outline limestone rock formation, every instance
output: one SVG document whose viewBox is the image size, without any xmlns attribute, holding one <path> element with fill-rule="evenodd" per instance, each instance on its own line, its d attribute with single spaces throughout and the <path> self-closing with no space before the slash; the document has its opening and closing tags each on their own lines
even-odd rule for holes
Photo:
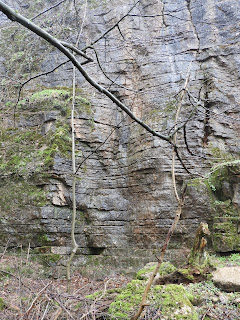
<svg viewBox="0 0 240 320">
<path fill-rule="evenodd" d="M 240 112 L 240 63 L 240 4 L 238 0 L 154 1 L 141 0 L 119 24 L 119 29 L 115 28 L 95 44 L 101 66 L 108 78 L 102 72 L 91 49 L 86 52 L 95 59 L 84 67 L 88 73 L 102 85 L 106 87 L 127 105 L 133 113 L 159 132 L 167 135 L 174 127 L 174 119 L 179 100 L 177 96 L 189 75 L 188 92 L 184 97 L 178 125 L 183 123 L 192 111 L 193 115 L 186 125 L 186 135 L 181 129 L 178 135 L 179 151 L 187 169 L 196 177 L 205 175 L 215 163 L 216 158 L 222 161 L 235 161 L 239 156 Z M 69 113 L 71 103 L 72 67 L 67 63 L 53 72 L 33 80 L 25 86 L 19 103 L 13 116 L 17 95 L 16 84 L 26 81 L 31 76 L 51 70 L 66 59 L 46 43 L 9 20 L 4 15 L 0 15 L 1 135 L 0 173 L 1 177 L 0 194 L 1 207 L 0 218 L 0 237 L 1 245 L 17 246 L 20 242 L 25 246 L 50 246 L 68 252 L 70 244 L 71 212 L 72 201 L 71 188 L 72 181 L 70 152 L 71 144 Z M 75 124 L 77 145 L 77 165 L 87 158 L 78 173 L 77 192 L 77 240 L 80 246 L 79 263 L 85 263 L 94 260 L 112 265 L 117 264 L 122 269 L 134 269 L 154 260 L 172 222 L 177 204 L 174 195 L 171 177 L 171 148 L 168 143 L 152 136 L 128 117 L 106 97 L 95 90 L 78 74 Z M 207 222 L 212 232 L 213 243 L 217 251 L 240 250 L 239 244 L 219 246 L 220 241 L 228 234 L 228 227 L 222 219 L 222 202 L 227 201 L 235 211 L 231 219 L 235 235 L 239 235 L 239 171 L 235 170 L 217 186 L 191 181 L 188 188 L 183 214 L 169 248 L 167 259 L 178 261 L 185 259 L 193 242 L 195 231 L 201 221 Z M 79 48 L 83 48 L 112 26 L 129 11 L 134 3 L 124 0 L 87 1 L 87 9 L 81 1 L 77 12 L 71 3 L 67 2 L 33 20 L 58 38 L 72 43 L 76 42 L 78 30 L 83 27 Z M 45 8 L 51 7 L 52 1 L 33 1 L 7 2 L 28 18 L 34 17 Z M 178 191 L 191 177 L 176 159 L 176 176 Z"/>
<path fill-rule="evenodd" d="M 233 292 L 240 291 L 240 280 L 239 282 L 240 276 L 240 269 L 237 265 L 233 267 L 228 267 L 218 268 L 213 274 L 213 282 L 219 287 L 224 290 L 228 292 Z"/>
</svg>

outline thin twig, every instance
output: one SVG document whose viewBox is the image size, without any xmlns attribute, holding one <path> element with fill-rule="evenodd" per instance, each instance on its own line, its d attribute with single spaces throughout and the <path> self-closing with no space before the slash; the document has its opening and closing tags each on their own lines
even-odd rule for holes
<svg viewBox="0 0 240 320">
<path fill-rule="evenodd" d="M 41 320 L 45 320 L 44 319 L 47 313 L 50 302 L 50 299 L 47 303 L 47 304 L 42 317 Z"/>
<path fill-rule="evenodd" d="M 24 86 L 29 82 L 39 77 L 50 74 L 51 73 L 58 69 L 60 67 L 70 61 L 68 60 L 67 60 L 63 62 L 57 66 L 52 69 L 52 70 L 42 73 L 39 74 L 29 78 L 29 79 L 22 83 L 20 85 L 18 93 L 17 101 L 14 107 L 14 125 L 15 127 L 16 110 L 17 107 L 20 100 L 21 93 Z"/>
<path fill-rule="evenodd" d="M 125 119 L 127 117 L 124 117 L 111 131 L 104 141 L 93 151 L 81 161 L 76 170 L 75 173 L 76 174 L 79 170 L 85 161 L 90 158 L 90 156 L 97 152 L 107 141 L 114 132 Z"/>
<path fill-rule="evenodd" d="M 100 69 L 106 78 L 110 81 L 117 86 L 126 90 L 138 93 L 139 91 L 125 87 L 125 86 L 118 84 L 113 80 L 109 77 L 103 69 L 100 62 L 97 51 L 96 50 L 92 45 L 90 48 L 90 49 L 94 50 L 94 51 L 96 58 L 97 63 Z"/>
<path fill-rule="evenodd" d="M 50 284 L 52 284 L 52 281 L 50 281 L 47 285 L 43 287 L 35 298 L 32 302 L 30 306 L 26 312 L 22 315 L 21 316 L 19 319 L 24 318 L 24 316 L 28 316 L 28 315 L 34 306 L 37 301 L 41 296 Z"/>
<path fill-rule="evenodd" d="M 191 154 L 193 157 L 194 155 L 194 153 L 190 150 L 187 140 L 186 123 L 183 128 L 184 137 L 184 141 L 186 148 L 190 155 Z"/>
<path fill-rule="evenodd" d="M 19 279 L 20 278 L 11 273 L 4 270 L 0 269 L 0 272 L 11 276 L 17 278 L 15 279 Z"/>
<path fill-rule="evenodd" d="M 211 309 L 211 307 L 209 307 L 201 319 L 202 320 L 204 320 L 206 316 Z"/>
<path fill-rule="evenodd" d="M 90 62 L 93 62 L 93 59 L 88 56 L 81 50 L 80 50 L 75 46 L 64 41 L 60 41 L 62 45 L 63 45 L 67 48 L 71 49 L 72 50 L 79 55 L 80 55 L 86 59 Z"/>
<path fill-rule="evenodd" d="M 178 150 L 176 143 L 177 145 L 177 135 L 178 131 L 184 126 L 176 127 L 177 125 L 178 120 L 182 107 L 183 100 L 185 91 L 188 85 L 190 77 L 190 73 L 192 62 L 192 60 L 189 65 L 185 82 L 184 86 L 181 92 L 180 98 L 180 102 L 179 102 L 175 117 L 175 129 L 171 136 L 173 139 L 174 146 L 172 152 L 172 179 L 175 196 L 178 203 L 180 204 L 180 199 L 177 190 L 176 186 L 175 171 L 175 154 L 185 170 L 190 174 L 192 173 L 187 169 L 180 156 Z M 184 124 L 185 125 L 191 118 L 193 114 L 193 111 L 192 111 Z"/>
<path fill-rule="evenodd" d="M 31 20 L 33 20 L 45 13 L 49 11 L 54 8 L 55 8 L 61 4 L 62 3 L 66 1 L 67 0 L 63 0 L 61 1 L 55 5 L 41 12 L 35 16 L 30 19 Z"/>
<path fill-rule="evenodd" d="M 69 316 L 71 319 L 75 319 L 74 318 L 67 308 L 55 297 L 53 299 L 58 303 L 61 308 L 65 310 L 65 311 Z"/>
<path fill-rule="evenodd" d="M 75 176 L 76 168 L 75 137 L 74 117 L 75 113 L 75 109 L 76 87 L 76 68 L 77 67 L 73 66 L 73 78 L 72 101 L 71 118 L 72 136 L 72 171 L 73 175 L 72 190 L 72 214 L 71 231 L 72 249 L 71 254 L 67 263 L 66 271 L 67 275 L 68 286 L 68 290 L 69 294 L 71 290 L 71 279 L 70 270 L 72 261 L 79 247 L 77 242 L 76 241 L 75 233 L 76 221 L 76 174 Z M 85 20 L 87 8 L 87 1 L 85 4 L 85 11 L 82 24 L 80 29 L 79 32 L 76 43 L 76 47 L 78 46 L 82 32 L 83 26 Z"/>
<path fill-rule="evenodd" d="M 90 43 L 91 44 L 87 46 L 82 49 L 82 51 L 84 51 L 92 46 L 107 35 L 107 34 L 115 28 L 118 27 L 119 23 L 128 16 L 131 11 L 135 8 L 138 3 L 140 3 L 140 0 L 138 1 L 131 7 L 127 13 L 123 16 L 112 26 L 97 38 L 97 39 Z"/>
</svg>

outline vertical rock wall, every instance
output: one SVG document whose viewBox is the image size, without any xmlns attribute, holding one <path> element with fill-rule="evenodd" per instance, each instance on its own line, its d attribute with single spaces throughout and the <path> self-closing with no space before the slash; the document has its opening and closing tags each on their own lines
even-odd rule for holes
<svg viewBox="0 0 240 320">
<path fill-rule="evenodd" d="M 185 95 L 179 121 L 180 126 L 194 109 L 193 117 L 186 125 L 185 143 L 182 129 L 178 135 L 179 152 L 191 176 L 176 159 L 176 171 L 177 187 L 179 191 L 186 181 L 206 174 L 215 163 L 212 158 L 221 158 L 221 162 L 234 161 L 239 157 L 240 84 L 239 45 L 240 31 L 239 0 L 225 1 L 144 1 L 138 2 L 132 11 L 112 31 L 95 44 L 101 66 L 109 78 L 106 78 L 96 61 L 84 66 L 92 77 L 115 94 L 140 118 L 156 130 L 165 134 L 172 130 L 178 102 L 178 94 L 184 86 L 187 76 L 189 96 Z M 87 157 L 78 174 L 77 193 L 77 238 L 80 248 L 80 262 L 85 263 L 92 259 L 114 264 L 121 264 L 121 268 L 133 268 L 144 262 L 152 260 L 159 250 L 174 217 L 176 206 L 171 177 L 172 152 L 169 144 L 151 135 L 135 123 L 103 95 L 97 92 L 78 75 L 78 97 L 75 123 L 77 146 L 77 164 Z M 69 141 L 70 137 L 69 114 L 71 90 L 63 87 L 71 87 L 72 71 L 68 63 L 51 74 L 33 81 L 24 93 L 25 99 L 18 108 L 14 126 L 6 95 L 2 98 L 2 132 L 1 185 L 2 191 L 11 186 L 11 193 L 2 196 L 2 203 L 10 202 L 15 204 L 8 206 L 1 204 L 1 237 L 3 246 L 9 236 L 12 247 L 21 241 L 24 245 L 41 246 L 51 246 L 62 253 L 67 252 L 70 244 L 71 197 L 71 166 Z M 192 242 L 195 230 L 200 222 L 207 221 L 214 233 L 213 244 L 216 251 L 232 251 L 240 249 L 238 240 L 230 245 L 224 237 L 228 233 L 229 221 L 233 227 L 231 233 L 238 239 L 239 203 L 239 165 L 235 162 L 233 170 L 207 191 L 205 184 L 196 181 L 189 183 L 183 215 L 172 240 L 168 254 L 170 259 L 181 261 Z M 84 20 L 80 48 L 97 38 L 126 14 L 133 5 L 128 0 L 115 1 L 103 1 L 99 4 L 89 3 Z M 56 8 L 56 19 L 64 23 L 64 33 L 55 29 L 52 20 L 45 23 L 59 38 L 75 43 L 77 30 L 74 7 Z M 37 63 L 38 72 L 46 72 L 65 59 L 33 36 L 32 42 L 38 47 L 40 54 Z M 14 58 L 5 52 L 1 52 L 0 66 L 2 81 L 6 82 L 12 69 L 10 64 L 26 66 L 26 61 L 21 59 L 31 52 L 23 38 L 18 45 L 18 52 L 24 52 Z M 18 133 L 25 133 L 19 143 L 28 145 L 29 133 L 33 131 L 38 135 L 32 143 L 31 160 L 25 156 L 29 151 L 15 146 Z M 29 1 L 25 1 L 19 9 L 27 16 L 34 16 L 39 10 Z M 227 202 L 235 211 L 228 219 L 220 212 Z M 19 158 L 16 165 L 13 158 L 15 147 Z M 8 36 L 2 29 L 1 36 L 5 41 L 14 31 Z M 2 18 L 2 26 L 11 24 Z M 47 87 L 53 90 L 46 93 L 41 94 Z M 94 51 L 87 50 L 88 54 L 94 56 Z M 1 87 L 7 92 L 4 82 Z M 80 13 L 84 13 L 83 5 Z"/>
</svg>

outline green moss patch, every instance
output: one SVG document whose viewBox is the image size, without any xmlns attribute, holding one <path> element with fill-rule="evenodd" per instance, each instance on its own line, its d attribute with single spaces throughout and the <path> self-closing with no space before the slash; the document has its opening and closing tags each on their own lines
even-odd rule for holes
<svg viewBox="0 0 240 320">
<path fill-rule="evenodd" d="M 24 110 L 29 112 L 33 112 L 49 110 L 56 110 L 60 111 L 62 116 L 66 116 L 69 117 L 71 113 L 72 103 L 72 88 L 62 87 L 58 87 L 54 88 L 47 88 L 35 92 L 23 99 L 18 102 L 17 108 L 17 112 Z M 86 98 L 80 95 L 82 93 L 81 89 L 77 89 L 75 99 L 75 108 L 77 112 L 83 112 L 87 113 L 91 115 L 93 111 L 90 101 Z"/>
<path fill-rule="evenodd" d="M 165 286 L 155 286 L 151 288 L 147 299 L 147 303 L 149 306 L 147 311 L 149 316 L 149 314 L 155 317 L 157 313 L 160 319 L 169 319 L 173 320 L 180 319 L 197 320 L 198 318 L 197 314 L 194 310 L 189 298 L 192 298 L 192 295 L 189 295 L 181 285 L 176 285 L 172 284 Z M 140 304 L 145 287 L 145 282 L 138 280 L 134 280 L 125 287 L 117 297 L 114 302 L 110 305 L 109 310 L 109 315 L 117 319 L 130 319 L 132 315 L 136 312 Z"/>
<path fill-rule="evenodd" d="M 43 118 L 46 110 L 50 111 L 57 110 L 61 111 L 61 115 L 57 115 L 57 120 L 53 120 L 52 124 L 45 133 L 39 125 L 27 127 L 21 127 L 21 130 L 13 128 L 2 129 L 0 133 L 0 146 L 2 150 L 0 157 L 0 174 L 9 175 L 15 174 L 22 177 L 27 177 L 40 172 L 46 172 L 53 164 L 56 153 L 62 157 L 70 159 L 72 146 L 71 137 L 71 131 L 70 122 L 68 118 L 71 113 L 72 101 L 72 88 L 47 88 L 35 92 L 24 99 L 19 101 L 15 115 L 17 119 L 24 114 L 27 118 L 30 112 L 38 115 L 41 110 Z M 77 88 L 77 94 L 75 98 L 75 108 L 77 112 L 87 113 L 91 120 L 93 111 L 91 105 L 87 98 L 81 96 L 82 91 Z M 7 102 L 8 107 L 14 107 L 14 104 Z"/>
<path fill-rule="evenodd" d="M 234 202 L 234 185 L 239 184 L 240 166 L 240 160 L 236 159 L 233 159 L 232 155 L 226 154 L 216 148 L 211 150 L 214 155 L 225 161 L 214 166 L 212 168 L 205 178 L 192 180 L 189 185 L 196 187 L 205 184 L 209 194 L 214 216 L 213 218 L 212 235 L 212 241 L 214 250 L 218 252 L 223 252 L 240 251 L 240 236 L 239 232 L 240 218 L 240 211 Z"/>
<path fill-rule="evenodd" d="M 18 109 L 21 110 L 25 110 L 34 112 L 39 111 L 56 109 L 61 111 L 63 115 L 70 114 L 70 109 L 69 111 L 67 110 L 68 106 L 68 102 L 70 97 L 70 92 L 66 90 L 54 89 L 43 89 L 45 90 L 38 91 L 34 93 L 30 96 L 24 99 L 19 101 L 18 105 Z"/>
<path fill-rule="evenodd" d="M 136 276 L 136 279 L 141 280 L 146 280 L 150 277 L 149 276 L 154 270 L 157 264 L 155 263 L 148 263 L 143 269 L 139 270 Z M 176 269 L 175 265 L 174 267 L 170 262 L 164 262 L 161 264 L 158 274 L 159 272 L 160 277 L 162 277 L 175 271 Z"/>
<path fill-rule="evenodd" d="M 57 264 L 62 258 L 63 257 L 59 254 L 47 253 L 45 254 L 39 254 L 35 256 L 35 257 L 37 261 L 45 266 L 52 266 Z"/>
<path fill-rule="evenodd" d="M 0 156 L 0 173 L 7 175 L 13 175 L 28 178 L 32 176 L 36 176 L 48 170 L 53 164 L 55 155 L 58 154 L 63 157 L 67 158 L 71 158 L 71 138 L 70 125 L 59 120 L 44 136 L 39 129 L 29 129 L 27 128 L 21 131 L 12 130 L 10 129 L 4 130 L 0 136 L 0 144 L 3 150 Z"/>
<path fill-rule="evenodd" d="M 6 306 L 6 304 L 2 298 L 0 296 L 0 311 L 4 309 Z"/>
<path fill-rule="evenodd" d="M 31 129 L 26 128 L 20 131 L 10 129 L 2 130 L 0 137 L 0 144 L 2 148 L 2 152 L 0 156 L 0 174 L 5 178 L 0 185 L 0 206 L 3 211 L 9 211 L 18 207 L 22 208 L 26 205 L 42 206 L 48 203 L 44 190 L 36 185 L 45 181 L 48 176 L 48 172 L 54 164 L 54 160 L 57 155 L 64 158 L 71 159 L 71 136 L 70 125 L 59 120 L 55 124 L 45 135 L 41 134 L 40 129 Z"/>
<path fill-rule="evenodd" d="M 194 281 L 194 276 L 192 275 L 190 270 L 188 269 L 178 269 L 178 272 L 182 274 L 185 278 L 191 281 Z"/>
<path fill-rule="evenodd" d="M 214 201 L 214 207 L 215 213 L 213 227 L 213 233 L 212 237 L 214 250 L 219 252 L 238 251 L 240 250 L 240 236 L 238 231 L 238 227 L 240 220 L 239 215 L 239 211 L 233 204 L 230 199 L 225 201 Z"/>
<path fill-rule="evenodd" d="M 221 196 L 222 185 L 224 181 L 228 181 L 229 182 L 231 181 L 233 176 L 240 173 L 240 160 L 232 160 L 234 161 L 229 161 L 221 163 L 217 165 L 212 168 L 209 175 L 208 174 L 207 182 L 209 186 L 217 195 Z"/>
<path fill-rule="evenodd" d="M 1 181 L 0 188 L 0 206 L 1 212 L 9 212 L 13 210 L 23 208 L 27 205 L 32 205 L 41 207 L 47 203 L 45 192 L 40 188 L 36 186 L 25 181 L 11 181 L 11 180 L 6 183 Z"/>
</svg>

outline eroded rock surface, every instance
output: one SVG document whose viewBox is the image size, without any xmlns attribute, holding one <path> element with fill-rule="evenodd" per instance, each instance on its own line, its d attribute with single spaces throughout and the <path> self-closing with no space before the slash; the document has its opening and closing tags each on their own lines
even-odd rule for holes
<svg viewBox="0 0 240 320">
<path fill-rule="evenodd" d="M 90 75 L 102 85 L 109 87 L 138 117 L 163 134 L 168 134 L 173 126 L 177 106 L 176 95 L 184 86 L 185 80 L 189 75 L 189 96 L 185 95 L 179 126 L 194 108 L 194 115 L 186 126 L 186 135 L 181 130 L 178 136 L 179 151 L 186 166 L 191 173 L 203 175 L 212 166 L 209 157 L 231 160 L 236 158 L 239 152 L 240 70 L 239 60 L 240 56 L 240 4 L 238 0 L 224 1 L 143 1 L 138 3 L 129 16 L 119 23 L 121 34 L 115 29 L 95 44 L 102 67 L 114 83 L 105 77 L 96 62 L 84 66 Z M 77 165 L 87 158 L 78 174 L 77 192 L 77 238 L 80 248 L 80 262 L 85 263 L 92 259 L 118 265 L 123 269 L 133 269 L 154 258 L 165 237 L 174 217 L 176 206 L 171 177 L 171 149 L 168 143 L 150 135 L 141 127 L 133 122 L 108 99 L 93 89 L 78 75 L 76 85 L 84 91 L 78 93 L 81 97 L 76 115 Z M 11 100 L 9 76 L 21 68 L 19 72 L 38 72 L 49 71 L 65 59 L 34 36 L 32 40 L 41 54 L 29 64 L 31 52 L 20 32 L 15 30 L 2 29 L 1 35 L 4 45 L 0 53 L 0 68 L 3 92 L 1 106 L 2 124 L 1 147 L 1 191 L 11 186 L 11 191 L 2 192 L 1 207 L 1 242 L 3 246 L 10 237 L 12 246 L 23 243 L 22 245 L 68 247 L 70 243 L 72 185 L 70 150 L 54 146 L 67 145 L 70 138 L 69 114 L 55 94 L 39 105 L 31 98 L 32 92 L 41 91 L 47 88 L 61 89 L 72 86 L 72 70 L 68 63 L 53 73 L 33 81 L 23 94 L 26 99 L 17 113 L 15 124 L 7 102 Z M 211 229 L 214 215 L 219 216 L 218 203 L 214 212 L 208 190 L 203 183 L 195 183 L 188 187 L 183 214 L 169 248 L 168 260 L 182 260 L 186 258 L 199 222 L 207 221 Z M 86 14 L 80 48 L 97 38 L 123 16 L 132 6 L 127 0 L 113 0 L 89 5 Z M 16 129 L 21 133 L 35 131 L 44 137 L 57 132 L 64 143 L 43 141 L 38 137 L 31 145 L 33 150 L 42 150 L 43 158 L 33 151 L 31 159 L 25 157 L 24 152 L 13 138 Z M 59 7 L 55 18 L 65 27 L 63 34 L 56 28 L 54 33 L 60 38 L 75 43 L 77 34 L 73 7 Z M 239 172 L 234 177 L 234 186 L 228 178 L 219 190 L 223 190 L 224 198 L 212 189 L 214 201 L 229 201 L 238 213 L 239 208 Z M 176 176 L 178 191 L 190 176 L 176 159 Z M 17 8 L 29 18 L 43 10 L 31 1 L 25 1 L 27 5 Z M 46 161 L 46 151 L 54 150 L 47 166 L 47 177 L 42 177 L 35 171 L 42 172 Z M 224 237 L 229 230 L 222 223 L 220 237 Z M 239 247 L 228 246 L 225 241 L 224 251 L 239 250 Z M 12 25 L 2 14 L 1 25 Z M 235 213 L 232 222 L 237 229 L 239 221 Z M 35 190 L 29 190 L 21 184 L 26 182 Z M 12 159 L 11 150 L 17 154 L 18 159 Z M 3 167 L 7 161 L 11 161 L 8 167 Z M 16 192 L 14 183 L 19 187 Z M 224 250 L 217 246 L 218 251 Z"/>
</svg>

